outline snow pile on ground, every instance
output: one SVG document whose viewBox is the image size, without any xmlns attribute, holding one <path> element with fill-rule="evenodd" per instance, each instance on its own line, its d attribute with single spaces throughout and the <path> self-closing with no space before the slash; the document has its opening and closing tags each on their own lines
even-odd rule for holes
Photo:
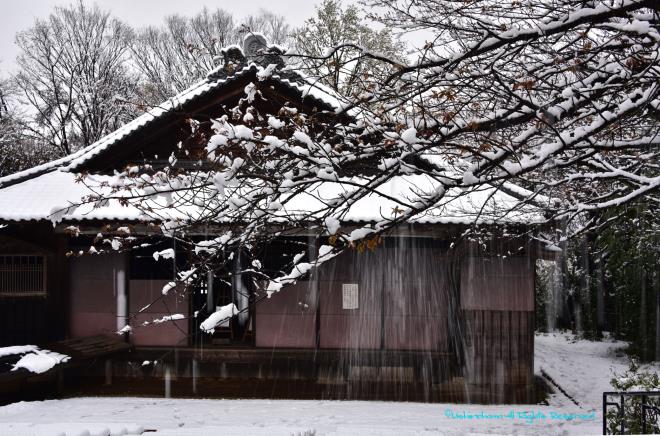
<svg viewBox="0 0 660 436">
<path fill-rule="evenodd" d="M 40 374 L 49 370 L 58 364 L 68 361 L 70 357 L 66 355 L 46 350 L 38 350 L 33 353 L 29 353 L 22 356 L 18 362 L 14 365 L 12 370 L 16 370 L 20 368 L 23 368 L 34 373 Z"/>
<path fill-rule="evenodd" d="M 624 343 L 608 341 L 598 342 L 576 341 L 564 334 L 538 335 L 535 343 L 537 372 L 542 370 L 576 401 L 558 391 L 550 397 L 548 405 L 476 405 L 349 401 L 241 400 L 119 398 L 82 398 L 13 404 L 0 408 L 0 427 L 8 434 L 19 436 L 44 436 L 153 434 L 149 430 L 160 436 L 253 435 L 315 435 L 390 435 L 474 435 L 497 434 L 540 435 L 558 434 L 573 435 L 600 434 L 601 424 L 600 404 L 602 391 L 611 389 L 609 382 L 613 370 L 620 372 L 626 368 L 627 360 L 620 351 Z"/>
<path fill-rule="evenodd" d="M 38 347 L 31 345 L 18 345 L 16 346 L 0 347 L 0 357 L 8 356 L 12 355 L 21 354 L 37 351 Z"/>
<path fill-rule="evenodd" d="M 35 373 L 40 374 L 49 370 L 59 363 L 67 362 L 70 358 L 69 356 L 44 349 L 40 349 L 33 345 L 24 345 L 20 346 L 0 347 L 0 357 L 22 354 L 21 358 L 13 365 L 12 371 L 22 368 Z"/>
</svg>

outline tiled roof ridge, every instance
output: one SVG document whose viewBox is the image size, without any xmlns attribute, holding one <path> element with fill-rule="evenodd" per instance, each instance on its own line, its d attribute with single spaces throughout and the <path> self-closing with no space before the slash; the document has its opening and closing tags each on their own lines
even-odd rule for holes
<svg viewBox="0 0 660 436">
<path fill-rule="evenodd" d="M 55 170 L 70 171 L 75 170 L 87 161 L 128 135 L 175 109 L 229 81 L 237 78 L 255 68 L 276 64 L 281 68 L 285 65 L 282 55 L 285 51 L 274 45 L 267 45 L 264 37 L 256 32 L 245 36 L 243 49 L 235 45 L 229 46 L 222 49 L 224 59 L 221 65 L 208 72 L 206 77 L 183 91 L 158 105 L 95 142 L 67 156 L 0 178 L 0 189 Z M 339 100 L 328 89 L 323 89 L 307 80 L 303 76 L 292 70 L 287 70 L 273 74 L 272 78 L 301 93 L 303 97 L 307 96 L 339 110 Z"/>
</svg>

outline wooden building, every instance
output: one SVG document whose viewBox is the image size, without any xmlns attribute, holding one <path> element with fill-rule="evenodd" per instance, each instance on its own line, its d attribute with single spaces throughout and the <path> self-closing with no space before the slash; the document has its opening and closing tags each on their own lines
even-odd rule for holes
<svg viewBox="0 0 660 436">
<path fill-rule="evenodd" d="M 149 327 L 135 328 L 126 338 L 133 351 L 90 369 L 87 375 L 113 379 L 120 393 L 159 394 L 164 379 L 177 395 L 355 398 L 498 402 L 535 400 L 533 365 L 534 303 L 534 267 L 537 257 L 547 255 L 533 240 L 492 238 L 488 247 L 465 242 L 453 247 L 449 244 L 464 230 L 471 212 L 465 207 L 447 210 L 435 220 L 421 220 L 396 229 L 375 252 L 348 251 L 308 277 L 255 305 L 261 291 L 255 290 L 246 319 L 233 320 L 210 336 L 199 331 L 200 307 L 216 307 L 238 301 L 235 289 L 206 280 L 186 296 L 172 294 L 145 310 L 176 271 L 176 262 L 166 265 L 154 261 L 150 251 L 67 257 L 65 253 L 88 248 L 89 239 L 108 223 L 114 228 L 131 223 L 137 231 L 148 232 L 131 208 L 78 209 L 64 216 L 62 222 L 53 227 L 49 218 L 54 206 L 77 201 L 87 193 L 85 186 L 76 182 L 76 173 L 108 174 L 133 162 L 167 156 L 190 132 L 185 120 L 199 116 L 217 116 L 243 96 L 246 85 L 257 81 L 258 68 L 283 61 L 275 48 L 265 53 L 235 48 L 226 49 L 224 65 L 209 73 L 206 79 L 88 147 L 67 157 L 0 179 L 0 277 L 0 345 L 49 342 L 98 335 L 116 336 L 129 318 L 135 327 L 149 321 Z M 336 113 L 337 100 L 332 93 L 292 71 L 273 74 L 262 88 L 274 114 L 285 104 L 306 111 Z M 263 250 L 263 263 L 277 262 L 291 243 L 306 244 L 311 254 L 321 241 L 309 237 L 283 238 Z M 526 211 L 510 222 L 484 221 L 483 225 L 523 227 L 538 217 L 538 211 Z M 513 194 L 500 191 L 472 199 L 476 203 L 487 201 L 513 201 Z M 378 215 L 365 204 L 352 225 Z M 83 235 L 72 239 L 65 229 L 75 223 Z M 183 314 L 182 318 L 152 323 L 174 313 Z"/>
</svg>

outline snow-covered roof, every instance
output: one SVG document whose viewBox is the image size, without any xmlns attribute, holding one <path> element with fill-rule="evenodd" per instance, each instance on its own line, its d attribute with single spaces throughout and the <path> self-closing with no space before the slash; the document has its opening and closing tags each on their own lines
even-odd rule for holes
<svg viewBox="0 0 660 436">
<path fill-rule="evenodd" d="M 13 221 L 50 220 L 53 209 L 81 202 L 84 197 L 94 193 L 87 185 L 78 181 L 74 173 L 56 169 L 7 187 L 0 190 L 0 221 Z M 137 209 L 130 207 L 123 207 L 116 202 L 112 202 L 106 206 L 94 209 L 91 204 L 78 208 L 74 213 L 63 216 L 65 221 L 99 220 L 111 220 L 130 221 L 137 220 L 140 214 Z M 92 176 L 96 180 L 101 181 L 110 177 L 108 176 Z"/>
<path fill-rule="evenodd" d="M 112 176 L 92 175 L 85 178 L 84 183 L 73 173 L 61 170 L 54 170 L 0 190 L 0 221 L 52 220 L 54 210 L 80 203 L 87 195 L 103 192 Z M 519 206 L 519 200 L 503 191 L 488 187 L 466 192 L 457 189 L 448 191 L 444 201 L 412 219 L 412 223 L 435 224 L 469 224 L 475 222 L 486 224 L 505 223 L 528 223 L 544 221 L 540 209 L 531 205 Z M 393 178 L 382 185 L 375 191 L 360 199 L 341 217 L 341 221 L 347 223 L 375 222 L 395 218 L 396 214 L 403 206 L 394 199 L 407 203 L 413 203 L 438 188 L 438 182 L 426 175 L 402 175 Z M 324 202 L 353 190 L 356 179 L 350 184 L 328 181 L 320 182 L 307 192 L 297 194 L 285 203 L 284 209 L 272 216 L 275 222 L 291 217 L 303 218 L 316 216 L 318 211 L 324 210 Z M 118 201 L 111 201 L 97 208 L 90 203 L 71 209 L 61 217 L 64 222 L 96 220 L 125 221 L 149 220 L 137 207 L 121 205 Z M 170 210 L 170 218 L 194 216 L 195 210 L 186 210 L 186 214 L 177 214 L 177 210 Z"/>
<path fill-rule="evenodd" d="M 0 222 L 39 220 L 53 220 L 53 211 L 74 204 L 85 203 L 85 198 L 104 189 L 113 176 L 95 175 L 88 176 L 83 183 L 76 174 L 93 158 L 119 144 L 121 140 L 161 118 L 211 92 L 222 92 L 223 86 L 248 74 L 263 75 L 301 96 L 320 103 L 324 108 L 340 112 L 344 107 L 341 98 L 331 90 L 316 81 L 305 77 L 290 68 L 281 68 L 273 74 L 272 64 L 283 66 L 280 49 L 273 47 L 262 50 L 255 49 L 261 42 L 257 38 L 245 56 L 239 47 L 234 46 L 223 49 L 224 65 L 209 72 L 206 78 L 188 89 L 157 106 L 91 145 L 68 156 L 0 179 Z M 486 223 L 536 222 L 542 220 L 540 209 L 529 206 L 519 207 L 515 189 L 501 190 L 489 187 L 467 192 L 450 190 L 441 203 L 414 218 L 411 222 L 440 224 L 481 222 Z M 439 189 L 438 182 L 424 175 L 400 175 L 389 180 L 373 192 L 355 203 L 340 219 L 345 222 L 375 222 L 394 217 L 402 205 L 393 199 L 412 204 Z M 324 199 L 341 198 L 342 194 L 351 190 L 354 185 L 340 181 L 325 181 L 319 183 L 310 190 L 289 200 L 284 209 L 273 216 L 273 220 L 283 220 L 290 216 L 314 217 L 324 209 Z M 148 219 L 136 207 L 122 206 L 116 200 L 99 207 L 88 204 L 71 209 L 60 218 L 64 221 L 98 220 L 133 221 Z M 186 210 L 184 216 L 195 216 L 195 210 Z M 177 211 L 172 211 L 169 218 L 176 218 Z"/>
<path fill-rule="evenodd" d="M 457 188 L 449 189 L 441 201 L 409 220 L 410 223 L 431 224 L 469 224 L 538 223 L 544 220 L 542 210 L 534 205 L 522 204 L 519 199 L 503 191 L 490 186 L 482 187 L 467 191 Z M 422 174 L 408 174 L 395 176 L 355 202 L 340 218 L 342 222 L 356 223 L 361 222 L 373 222 L 395 219 L 399 213 L 408 209 L 407 205 L 415 205 L 443 188 L 436 179 Z M 305 216 L 317 210 L 323 210 L 325 204 L 355 190 L 356 184 L 366 184 L 364 180 L 351 179 L 349 183 L 328 181 L 320 182 L 312 189 L 295 195 L 284 207 L 284 213 L 289 216 Z"/>
</svg>

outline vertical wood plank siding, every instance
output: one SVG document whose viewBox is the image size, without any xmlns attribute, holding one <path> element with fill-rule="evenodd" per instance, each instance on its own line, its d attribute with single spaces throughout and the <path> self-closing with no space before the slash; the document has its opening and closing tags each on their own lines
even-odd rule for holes
<svg viewBox="0 0 660 436">
<path fill-rule="evenodd" d="M 500 385 L 504 384 L 523 385 L 531 383 L 533 378 L 533 330 L 534 325 L 533 312 L 523 311 L 495 311 L 480 310 L 476 311 L 462 311 L 465 324 L 466 380 L 470 384 L 487 385 Z"/>
</svg>

